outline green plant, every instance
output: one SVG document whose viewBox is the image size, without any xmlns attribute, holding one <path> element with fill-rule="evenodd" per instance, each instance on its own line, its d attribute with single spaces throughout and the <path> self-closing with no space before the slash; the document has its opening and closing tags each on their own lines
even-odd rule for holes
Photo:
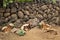
<svg viewBox="0 0 60 40">
<path fill-rule="evenodd" d="M 56 2 L 56 0 L 52 0 L 53 4 L 57 3 Z"/>
<path fill-rule="evenodd" d="M 4 0 L 3 3 L 3 7 L 7 7 L 6 6 L 10 4 L 8 3 L 19 2 L 29 2 L 33 0 Z"/>
<path fill-rule="evenodd" d="M 55 4 L 56 2 L 56 0 L 46 0 L 47 2 Z"/>
<path fill-rule="evenodd" d="M 9 5 L 9 3 L 13 3 L 13 0 L 4 0 L 3 3 L 3 7 L 7 7 L 5 6 Z"/>
</svg>

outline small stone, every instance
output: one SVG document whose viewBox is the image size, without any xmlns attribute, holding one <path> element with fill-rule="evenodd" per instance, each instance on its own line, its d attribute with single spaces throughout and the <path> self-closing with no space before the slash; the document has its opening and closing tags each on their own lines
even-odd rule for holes
<svg viewBox="0 0 60 40">
<path fill-rule="evenodd" d="M 45 12 L 43 15 L 44 18 L 47 18 L 47 14 Z"/>
<path fill-rule="evenodd" d="M 21 19 L 19 19 L 15 21 L 14 24 L 17 28 L 20 27 L 21 27 L 22 23 Z"/>
<path fill-rule="evenodd" d="M 2 28 L 2 27 L 1 25 L 0 28 L 0 32 Z"/>
<path fill-rule="evenodd" d="M 9 26 L 14 27 L 15 25 L 13 23 L 9 23 Z"/>
<path fill-rule="evenodd" d="M 5 10 L 7 11 L 5 12 L 8 12 L 9 14 L 10 10 L 9 8 Z"/>
<path fill-rule="evenodd" d="M 4 17 L 6 17 L 10 16 L 10 13 L 4 13 Z"/>
<path fill-rule="evenodd" d="M 16 19 L 17 19 L 17 15 L 15 14 L 13 14 L 12 13 L 11 18 Z"/>
<path fill-rule="evenodd" d="M 56 19 L 56 23 L 59 24 L 60 23 L 59 20 L 60 20 L 58 16 Z"/>
<path fill-rule="evenodd" d="M 55 7 L 57 8 L 55 9 L 59 11 L 60 9 L 59 7 Z"/>
<path fill-rule="evenodd" d="M 8 22 L 11 18 L 11 16 L 10 16 L 6 18 L 5 17 L 5 22 Z"/>
<path fill-rule="evenodd" d="M 48 23 L 53 26 L 57 26 L 52 22 Z"/>
<path fill-rule="evenodd" d="M 3 23 L 4 25 L 5 20 L 4 16 L 3 18 L 2 16 L 0 19 L 0 23 L 1 27 Z"/>
<path fill-rule="evenodd" d="M 51 5 L 50 3 L 49 8 L 52 8 L 52 4 Z"/>
<path fill-rule="evenodd" d="M 8 22 L 9 18 L 5 18 L 5 22 Z"/>
<path fill-rule="evenodd" d="M 47 12 L 48 13 L 52 10 L 48 9 Z"/>
<path fill-rule="evenodd" d="M 52 13 L 53 16 L 55 16 L 55 13 Z"/>
<path fill-rule="evenodd" d="M 10 31 L 13 33 L 14 33 L 19 29 L 15 28 L 14 28 Z"/>
<path fill-rule="evenodd" d="M 26 9 L 29 9 L 29 6 L 26 6 Z"/>
<path fill-rule="evenodd" d="M 21 10 L 20 12 L 19 10 L 18 15 L 19 18 L 23 18 L 24 16 L 23 12 Z"/>
<path fill-rule="evenodd" d="M 49 10 L 44 10 L 45 13 L 49 12 L 47 11 Z"/>
<path fill-rule="evenodd" d="M 3 13 L 0 13 L 0 17 L 4 16 L 3 15 Z"/>
<path fill-rule="evenodd" d="M 40 8 L 36 8 L 37 12 L 39 9 Z"/>
<path fill-rule="evenodd" d="M 11 10 L 11 13 L 15 13 L 17 10 L 17 9 L 13 7 Z"/>
<path fill-rule="evenodd" d="M 50 14 L 48 14 L 48 18 L 51 18 L 53 16 Z"/>
<path fill-rule="evenodd" d="M 59 14 L 59 12 L 57 10 L 55 13 L 55 16 L 58 16 Z"/>
<path fill-rule="evenodd" d="M 11 17 L 11 18 L 9 22 L 13 22 L 17 20 L 17 15 L 16 14 L 12 14 Z"/>
<path fill-rule="evenodd" d="M 3 13 L 5 10 L 6 9 L 0 8 L 0 13 Z"/>
<path fill-rule="evenodd" d="M 23 20 L 26 22 L 29 20 L 29 16 L 25 15 Z"/>
<path fill-rule="evenodd" d="M 42 7 L 41 5 L 42 10 L 44 10 L 48 8 L 47 5 L 43 5 Z"/>
<path fill-rule="evenodd" d="M 36 16 L 40 21 L 44 18 L 43 17 L 41 14 L 37 14 Z"/>
<path fill-rule="evenodd" d="M 40 10 L 39 13 L 41 14 L 45 13 L 44 12 Z"/>
<path fill-rule="evenodd" d="M 29 11 L 26 10 L 24 14 L 29 15 L 30 15 Z"/>
<path fill-rule="evenodd" d="M 35 18 L 35 15 L 34 14 L 30 14 L 29 17 L 31 19 Z"/>
</svg>

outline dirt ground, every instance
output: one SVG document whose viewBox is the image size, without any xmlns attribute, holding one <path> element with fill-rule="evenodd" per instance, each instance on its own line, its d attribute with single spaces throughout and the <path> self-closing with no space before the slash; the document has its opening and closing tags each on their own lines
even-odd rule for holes
<svg viewBox="0 0 60 40">
<path fill-rule="evenodd" d="M 51 34 L 49 33 L 45 33 L 40 30 L 41 29 L 35 28 L 34 28 L 27 32 L 26 35 L 22 36 L 17 35 L 13 33 L 9 33 L 7 34 L 0 32 L 0 40 L 60 40 L 60 27 L 55 27 L 56 30 L 58 34 L 56 35 Z"/>
</svg>

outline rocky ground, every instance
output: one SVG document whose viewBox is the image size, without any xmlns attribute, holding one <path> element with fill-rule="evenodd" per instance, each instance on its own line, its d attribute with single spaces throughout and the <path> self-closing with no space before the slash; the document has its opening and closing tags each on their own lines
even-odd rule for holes
<svg viewBox="0 0 60 40">
<path fill-rule="evenodd" d="M 34 28 L 27 32 L 26 35 L 22 36 L 16 35 L 15 33 L 11 33 L 5 34 L 1 32 L 0 33 L 0 40 L 60 40 L 60 30 L 59 32 L 60 28 L 60 27 L 55 27 L 56 31 L 57 31 L 57 35 L 54 35 L 54 32 L 50 33 L 49 32 L 45 33 L 40 30 L 41 29 L 35 28 Z"/>
</svg>

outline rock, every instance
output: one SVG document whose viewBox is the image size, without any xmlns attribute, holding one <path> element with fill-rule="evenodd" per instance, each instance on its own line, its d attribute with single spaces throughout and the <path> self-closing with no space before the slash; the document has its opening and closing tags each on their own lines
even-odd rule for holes
<svg viewBox="0 0 60 40">
<path fill-rule="evenodd" d="M 54 5 L 53 8 L 56 9 L 56 5 Z"/>
<path fill-rule="evenodd" d="M 13 7 L 11 10 L 11 13 L 15 13 L 17 10 L 17 9 Z"/>
<path fill-rule="evenodd" d="M 56 11 L 53 13 L 52 14 L 54 17 L 59 15 L 58 11 Z"/>
<path fill-rule="evenodd" d="M 48 14 L 48 18 L 51 18 L 53 16 L 50 14 Z"/>
<path fill-rule="evenodd" d="M 48 13 L 52 10 L 48 9 L 47 12 Z"/>
<path fill-rule="evenodd" d="M 5 17 L 5 22 L 7 22 L 11 20 L 11 16 L 10 16 L 6 18 Z"/>
<path fill-rule="evenodd" d="M 52 4 L 51 3 L 48 7 L 51 9 L 52 8 Z"/>
<path fill-rule="evenodd" d="M 0 19 L 0 25 L 2 26 L 4 24 L 5 20 L 4 16 L 3 18 L 2 16 Z"/>
<path fill-rule="evenodd" d="M 22 23 L 21 19 L 19 19 L 14 22 L 15 27 L 18 27 L 16 28 L 21 27 Z"/>
<path fill-rule="evenodd" d="M 9 22 L 13 22 L 17 20 L 17 15 L 16 14 L 12 14 L 11 17 L 11 18 Z"/>
<path fill-rule="evenodd" d="M 9 7 L 7 10 L 6 8 L 6 12 L 9 13 L 10 11 Z"/>
<path fill-rule="evenodd" d="M 41 14 L 37 14 L 36 17 L 41 21 L 43 19 L 44 19 L 42 15 Z"/>
<path fill-rule="evenodd" d="M 10 16 L 10 13 L 4 13 L 4 17 L 6 17 Z"/>
<path fill-rule="evenodd" d="M 0 13 L 0 17 L 3 17 L 3 13 Z"/>
<path fill-rule="evenodd" d="M 47 11 L 49 10 L 44 10 L 45 13 L 49 12 Z"/>
<path fill-rule="evenodd" d="M 23 20 L 26 22 L 30 19 L 29 18 L 27 15 L 25 15 Z"/>
<path fill-rule="evenodd" d="M 19 10 L 18 15 L 19 18 L 23 18 L 24 16 L 23 12 L 21 10 L 20 12 Z"/>
<path fill-rule="evenodd" d="M 55 7 L 57 8 L 55 9 L 59 11 L 60 9 L 59 7 Z"/>
<path fill-rule="evenodd" d="M 52 13 L 53 16 L 55 16 L 55 13 Z"/>
<path fill-rule="evenodd" d="M 57 25 L 59 22 L 59 17 L 53 17 L 51 20 L 53 23 Z"/>
<path fill-rule="evenodd" d="M 29 17 L 31 19 L 35 18 L 35 15 L 34 14 L 30 14 Z"/>
<path fill-rule="evenodd" d="M 29 23 L 31 27 L 34 27 L 38 25 L 39 21 L 37 18 L 33 18 L 35 19 L 29 19 L 29 21 L 27 21 L 28 25 Z"/>
<path fill-rule="evenodd" d="M 35 9 L 31 14 L 33 15 L 34 13 L 36 16 L 37 13 Z M 39 10 L 38 12 L 40 12 Z"/>
<path fill-rule="evenodd" d="M 15 25 L 12 23 L 10 23 L 6 26 L 14 27 Z"/>
<path fill-rule="evenodd" d="M 42 7 L 41 5 L 42 10 L 44 10 L 48 8 L 47 5 L 43 5 Z"/>
<path fill-rule="evenodd" d="M 14 28 L 10 31 L 13 33 L 14 33 L 18 30 L 20 29 Z"/>
<path fill-rule="evenodd" d="M 55 12 L 56 10 L 52 8 L 52 12 Z"/>
<path fill-rule="evenodd" d="M 2 27 L 1 25 L 0 28 L 0 32 L 2 28 Z"/>
<path fill-rule="evenodd" d="M 40 10 L 39 13 L 39 14 L 43 14 L 44 12 Z"/>
<path fill-rule="evenodd" d="M 17 15 L 15 14 L 13 14 L 12 13 L 11 18 L 16 19 L 17 19 Z"/>
<path fill-rule="evenodd" d="M 5 22 L 8 22 L 9 18 L 5 18 Z"/>
<path fill-rule="evenodd" d="M 46 13 L 43 14 L 44 19 L 48 17 Z"/>
<path fill-rule="evenodd" d="M 59 14 L 59 12 L 57 10 L 55 13 L 55 16 L 58 16 Z"/>
<path fill-rule="evenodd" d="M 50 25 L 52 26 L 56 26 L 53 22 L 49 22 Z"/>
<path fill-rule="evenodd" d="M 25 8 L 29 10 L 29 6 L 25 6 L 27 7 Z"/>
<path fill-rule="evenodd" d="M 59 20 L 60 20 L 59 17 L 57 17 L 55 23 L 59 24 L 60 23 Z"/>
<path fill-rule="evenodd" d="M 29 11 L 25 10 L 24 14 L 29 15 L 30 15 Z"/>
<path fill-rule="evenodd" d="M 33 13 L 33 10 L 30 8 L 28 11 L 31 13 Z"/>
<path fill-rule="evenodd" d="M 39 9 L 39 8 L 35 8 L 37 12 Z"/>
<path fill-rule="evenodd" d="M 4 8 L 0 8 L 0 13 L 2 13 L 6 10 Z"/>
</svg>

